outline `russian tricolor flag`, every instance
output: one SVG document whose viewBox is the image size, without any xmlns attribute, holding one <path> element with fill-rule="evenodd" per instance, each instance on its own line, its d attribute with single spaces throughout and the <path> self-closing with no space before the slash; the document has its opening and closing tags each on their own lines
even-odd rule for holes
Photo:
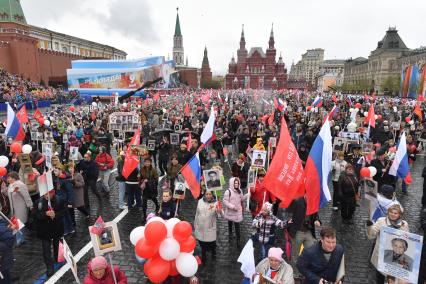
<svg viewBox="0 0 426 284">
<path fill-rule="evenodd" d="M 323 103 L 323 101 L 321 97 L 320 96 L 316 96 L 316 97 L 313 102 L 312 105 L 312 107 L 321 107 Z"/>
<path fill-rule="evenodd" d="M 397 151 L 393 162 L 391 167 L 389 171 L 389 174 L 397 177 L 402 179 L 406 182 L 404 183 L 410 184 L 411 182 L 411 174 L 408 161 L 406 138 L 405 131 L 402 135 L 398 145 Z"/>
<path fill-rule="evenodd" d="M 278 99 L 275 97 L 274 98 L 274 104 L 276 109 L 278 109 L 281 113 L 285 108 L 285 103 L 280 99 L 276 100 Z"/>
<path fill-rule="evenodd" d="M 22 126 L 15 113 L 9 104 L 8 102 L 7 105 L 7 123 L 5 131 L 5 135 L 8 137 L 12 137 L 15 141 L 23 141 L 25 137 L 25 133 L 23 130 Z"/>
<path fill-rule="evenodd" d="M 331 198 L 330 191 L 328 186 L 329 176 L 331 171 L 332 153 L 332 138 L 330 130 L 330 122 L 327 118 L 314 142 L 308 157 L 305 168 L 305 183 L 307 207 L 306 215 L 310 215 L 316 212 L 326 204 Z"/>
<path fill-rule="evenodd" d="M 182 169 L 181 168 L 181 173 L 185 179 L 186 182 L 194 198 L 198 198 L 200 194 L 201 171 L 200 159 L 199 158 L 199 153 L 197 152 L 191 159 L 187 164 L 186 163 Z"/>
</svg>

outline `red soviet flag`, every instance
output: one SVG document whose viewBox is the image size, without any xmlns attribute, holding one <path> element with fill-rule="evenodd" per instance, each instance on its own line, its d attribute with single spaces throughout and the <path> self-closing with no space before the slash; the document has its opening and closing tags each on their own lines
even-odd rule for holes
<svg viewBox="0 0 426 284">
<path fill-rule="evenodd" d="M 186 104 L 184 111 L 184 115 L 188 117 L 190 116 L 190 108 L 189 104 Z"/>
<path fill-rule="evenodd" d="M 284 119 L 282 119 L 280 137 L 278 145 L 273 159 L 267 172 L 262 185 L 272 194 L 281 200 L 280 208 L 287 208 L 293 199 L 304 195 L 304 172 L 302 164 L 297 151 L 290 137 L 286 123 Z"/>
<path fill-rule="evenodd" d="M 36 110 L 33 115 L 33 117 L 39 124 L 43 125 L 44 123 L 44 119 L 43 114 L 39 111 L 41 110 L 37 109 Z"/>
<path fill-rule="evenodd" d="M 137 130 L 128 146 L 127 150 L 126 151 L 124 163 L 122 171 L 122 176 L 127 179 L 130 174 L 136 169 L 139 164 L 139 157 L 133 154 L 132 153 L 131 149 L 131 145 L 139 145 L 140 143 L 140 132 L 141 131 Z"/>
<path fill-rule="evenodd" d="M 26 105 L 22 105 L 24 106 L 16 113 L 17 118 L 21 124 L 26 123 L 28 123 L 29 122 L 28 117 L 28 113 L 26 107 Z"/>
</svg>

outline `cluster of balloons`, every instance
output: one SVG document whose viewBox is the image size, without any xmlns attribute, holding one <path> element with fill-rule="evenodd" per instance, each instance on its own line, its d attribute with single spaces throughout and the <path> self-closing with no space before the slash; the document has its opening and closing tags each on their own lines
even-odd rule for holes
<svg viewBox="0 0 426 284">
<path fill-rule="evenodd" d="M 176 276 L 180 274 L 185 277 L 191 277 L 195 275 L 198 269 L 198 264 L 197 259 L 193 256 L 193 252 L 196 246 L 196 241 L 192 234 L 192 227 L 187 221 L 180 221 L 177 217 L 166 221 L 159 217 L 150 218 L 145 226 L 136 227 L 130 234 L 130 241 L 135 247 L 136 258 L 139 263 L 144 265 L 144 272 L 151 282 L 155 283 L 159 283 L 163 281 L 169 276 Z"/>
<path fill-rule="evenodd" d="M 406 117 L 405 120 L 405 122 L 411 125 L 414 125 L 414 121 L 410 118 L 412 117 Z"/>
<path fill-rule="evenodd" d="M 363 178 L 373 178 L 377 173 L 377 169 L 375 167 L 371 166 L 369 167 L 365 167 L 361 168 L 360 172 L 360 176 Z"/>
<path fill-rule="evenodd" d="M 32 152 L 32 146 L 27 144 L 22 146 L 20 143 L 16 142 L 15 142 L 10 145 L 10 152 L 16 154 L 25 153 L 23 154 L 28 154 Z M 7 174 L 7 170 L 6 168 L 9 163 L 9 158 L 6 156 L 2 155 L 1 157 L 0 155 L 0 177 L 2 177 L 6 175 Z"/>
</svg>

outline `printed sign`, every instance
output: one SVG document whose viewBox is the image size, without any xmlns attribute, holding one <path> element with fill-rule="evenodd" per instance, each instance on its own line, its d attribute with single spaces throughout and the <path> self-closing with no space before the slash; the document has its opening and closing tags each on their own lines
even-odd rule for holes
<svg viewBox="0 0 426 284">
<path fill-rule="evenodd" d="M 265 167 L 267 152 L 262 150 L 253 150 L 252 162 L 252 166 L 260 168 L 264 168 Z"/>
</svg>

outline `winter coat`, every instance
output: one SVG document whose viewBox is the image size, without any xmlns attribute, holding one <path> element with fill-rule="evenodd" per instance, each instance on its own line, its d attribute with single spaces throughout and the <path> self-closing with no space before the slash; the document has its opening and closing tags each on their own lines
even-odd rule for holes
<svg viewBox="0 0 426 284">
<path fill-rule="evenodd" d="M 270 240 L 272 240 L 275 235 L 275 228 L 278 227 L 282 229 L 287 227 L 288 226 L 288 222 L 286 221 L 282 221 L 272 214 L 265 216 L 261 213 L 254 218 L 252 222 L 252 226 L 257 229 L 257 236 L 260 243 L 266 244 L 270 242 Z"/>
<path fill-rule="evenodd" d="M 48 201 L 42 196 L 36 203 L 35 210 L 36 208 L 35 217 L 36 221 L 35 227 L 37 230 L 37 237 L 41 239 L 45 239 L 49 240 L 54 238 L 58 238 L 62 237 L 64 232 L 63 221 L 63 216 L 65 212 L 66 208 L 64 200 L 57 196 L 55 196 L 50 200 L 52 209 L 55 213 L 55 216 L 52 220 L 49 216 L 45 215 L 48 210 Z"/>
<path fill-rule="evenodd" d="M 318 284 L 321 278 L 333 283 L 336 281 L 336 278 L 344 252 L 343 247 L 339 244 L 337 244 L 334 250 L 331 254 L 329 260 L 326 259 L 323 253 L 321 242 L 317 242 L 317 243 L 310 247 L 303 250 L 297 261 L 297 267 L 301 273 L 305 278 L 303 282 L 305 284 Z"/>
<path fill-rule="evenodd" d="M 106 152 L 102 152 L 96 156 L 96 163 L 98 164 L 99 168 L 99 170 L 104 171 L 110 169 L 112 169 L 114 165 L 114 161 L 111 156 L 107 153 Z"/>
<path fill-rule="evenodd" d="M 159 161 L 168 161 L 170 157 L 170 151 L 171 147 L 169 143 L 161 143 L 158 148 L 159 156 Z"/>
<path fill-rule="evenodd" d="M 148 180 L 145 187 L 143 191 L 143 197 L 146 198 L 148 197 L 157 198 L 158 193 L 157 189 L 158 183 L 158 175 L 156 169 L 154 169 L 151 165 L 148 169 L 146 166 L 143 166 L 140 172 L 140 178 L 142 183 L 144 179 Z"/>
<path fill-rule="evenodd" d="M 358 189 L 359 185 L 355 175 L 347 175 L 344 171 L 340 176 L 338 182 L 338 187 L 337 187 L 339 199 L 344 202 L 349 202 L 347 203 L 356 202 L 355 197 L 355 196 L 358 192 Z"/>
<path fill-rule="evenodd" d="M 83 177 L 84 177 L 85 181 L 91 180 L 92 181 L 96 181 L 98 178 L 99 174 L 99 170 L 98 166 L 96 162 L 92 160 L 90 161 L 82 160 L 78 165 L 78 170 L 83 172 L 82 173 Z"/>
<path fill-rule="evenodd" d="M 85 185 L 83 176 L 80 173 L 76 172 L 75 171 L 74 176 L 72 179 L 74 195 L 73 206 L 75 208 L 80 207 L 85 205 L 84 200 L 84 185 Z"/>
<path fill-rule="evenodd" d="M 177 152 L 177 156 L 178 162 L 180 165 L 185 165 L 191 158 L 191 153 L 186 150 L 184 151 L 180 150 Z"/>
<path fill-rule="evenodd" d="M 281 263 L 279 268 L 274 278 L 272 278 L 273 280 L 278 281 L 279 281 L 284 284 L 292 284 L 294 283 L 293 272 L 293 268 L 287 263 L 283 260 Z M 262 273 L 262 275 L 267 276 L 268 276 L 270 268 L 269 260 L 270 259 L 266 258 L 259 262 L 255 269 L 257 273 Z"/>
<path fill-rule="evenodd" d="M 168 166 L 166 171 L 167 175 L 167 179 L 169 179 L 169 181 L 174 181 L 174 180 L 178 175 L 182 167 L 180 164 L 175 165 L 177 166 L 172 165 Z"/>
<path fill-rule="evenodd" d="M 249 166 L 247 163 L 243 163 L 243 165 L 237 165 L 239 164 L 235 161 L 232 165 L 231 169 L 232 173 L 232 176 L 240 178 L 241 182 L 246 182 L 249 168 Z"/>
<path fill-rule="evenodd" d="M 176 207 L 176 203 L 171 199 L 170 201 L 166 202 L 162 202 L 161 205 L 158 216 L 159 216 L 165 220 L 168 220 L 174 217 L 175 217 Z"/>
<path fill-rule="evenodd" d="M 103 278 L 102 279 L 98 279 L 94 276 L 92 271 L 91 268 L 91 262 L 89 262 L 88 265 L 88 273 L 85 277 L 83 283 L 84 284 L 114 284 L 114 279 L 109 264 L 105 270 L 105 274 Z M 127 284 L 127 278 L 124 272 L 121 271 L 118 266 L 114 266 L 114 273 L 116 277 L 117 283 L 118 284 Z"/>
<path fill-rule="evenodd" d="M 13 264 L 13 251 L 14 241 L 15 239 L 13 235 L 11 230 L 8 228 L 9 224 L 7 221 L 2 218 L 0 218 L 0 271 L 5 271 L 11 269 L 11 268 Z"/>
<path fill-rule="evenodd" d="M 232 177 L 230 180 L 229 185 L 229 189 L 225 191 L 223 199 L 224 211 L 224 217 L 226 220 L 238 223 L 243 220 L 243 208 L 244 204 L 243 203 L 244 198 L 241 189 L 239 193 L 234 187 L 234 182 L 236 178 Z"/>
<path fill-rule="evenodd" d="M 29 207 L 33 207 L 33 203 L 29 194 L 27 187 L 22 181 L 18 180 L 8 186 L 8 195 L 12 211 L 11 215 L 14 215 L 20 220 L 24 223 L 27 223 L 28 217 Z"/>
<path fill-rule="evenodd" d="M 198 201 L 195 217 L 194 224 L 194 235 L 197 240 L 204 242 L 211 242 L 216 241 L 217 237 L 217 220 L 219 213 L 217 213 L 216 208 L 217 203 L 214 199 L 210 202 L 208 202 L 203 198 Z"/>
<path fill-rule="evenodd" d="M 125 179 L 122 174 L 124 163 L 125 158 L 119 157 L 117 159 L 117 172 L 116 181 L 120 182 L 124 182 L 125 180 Z"/>
<path fill-rule="evenodd" d="M 377 270 L 378 264 L 379 245 L 380 241 L 380 229 L 382 226 L 391 227 L 391 225 L 387 217 L 381 217 L 372 225 L 367 227 L 367 238 L 372 239 L 376 238 L 375 246 L 370 261 Z M 409 227 L 407 222 L 403 220 L 402 221 L 401 226 L 399 229 L 404 231 L 409 232 Z"/>
</svg>

